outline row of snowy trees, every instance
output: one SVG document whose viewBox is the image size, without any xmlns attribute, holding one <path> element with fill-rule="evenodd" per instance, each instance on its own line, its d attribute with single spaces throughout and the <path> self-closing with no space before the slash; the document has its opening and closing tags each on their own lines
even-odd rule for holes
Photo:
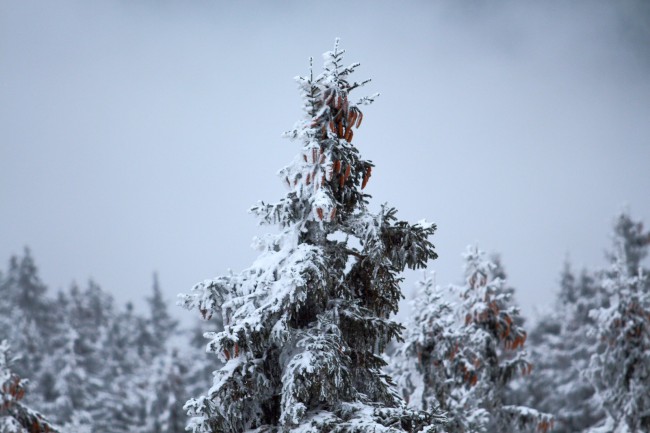
<svg viewBox="0 0 650 433">
<path fill-rule="evenodd" d="M 647 269 L 642 266 L 650 245 L 650 232 L 644 231 L 642 223 L 634 220 L 626 213 L 621 213 L 615 222 L 612 248 L 608 254 L 610 264 L 608 268 L 595 271 L 584 270 L 576 276 L 567 264 L 562 274 L 559 292 L 553 309 L 540 320 L 531 333 L 530 343 L 531 357 L 536 367 L 528 381 L 523 382 L 515 394 L 515 399 L 556 414 L 556 432 L 650 432 L 650 283 Z"/>
<path fill-rule="evenodd" d="M 574 275 L 568 263 L 562 273 L 555 306 L 534 325 L 528 340 L 501 262 L 472 247 L 465 254 L 465 283 L 444 288 L 435 285 L 431 273 L 421 283 L 400 343 L 395 343 L 385 371 L 395 380 L 395 389 L 411 416 L 421 410 L 419 424 L 405 430 L 429 427 L 439 431 L 462 432 L 543 431 L 566 432 L 643 432 L 649 430 L 650 285 L 642 265 L 650 243 L 650 233 L 625 213 L 616 218 L 609 268 Z M 196 417 L 196 402 L 214 405 L 214 397 L 186 400 L 204 391 L 211 371 L 241 356 L 241 347 L 206 359 L 201 352 L 204 345 L 201 329 L 193 333 L 192 344 L 181 355 L 169 345 L 169 338 L 179 330 L 169 314 L 155 279 L 147 316 L 135 314 L 132 308 L 116 309 L 112 297 L 92 282 L 84 291 L 75 286 L 50 299 L 28 251 L 21 257 L 14 257 L 0 281 L 0 339 L 11 340 L 20 358 L 15 359 L 6 341 L 0 343 L 0 432 L 182 432 L 190 420 L 184 411 L 190 410 L 194 430 L 207 418 Z M 212 330 L 223 329 L 220 312 L 207 323 Z M 58 314 L 48 322 L 41 313 Z M 207 309 L 201 309 L 200 315 L 209 320 Z M 224 431 L 212 424 L 207 431 Z M 314 431 L 328 431 L 329 427 L 318 426 Z M 218 413 L 223 404 L 210 406 Z M 359 431 L 369 428 L 360 421 Z M 353 431 L 349 424 L 340 431 Z M 219 334 L 209 333 L 210 340 Z M 529 356 L 523 350 L 525 341 Z"/>
<path fill-rule="evenodd" d="M 639 265 L 650 239 L 626 214 L 618 220 L 611 270 L 583 274 L 578 283 L 569 271 L 564 273 L 557 307 L 532 330 L 534 345 L 531 356 L 523 349 L 528 337 L 499 260 L 488 260 L 480 250 L 471 247 L 465 255 L 465 284 L 442 290 L 426 280 L 406 330 L 391 319 L 400 298 L 400 271 L 425 267 L 438 256 L 429 240 L 436 226 L 424 221 L 413 225 L 396 219 L 396 210 L 384 204 L 377 213 L 369 210 L 369 195 L 363 193 L 374 164 L 362 159 L 352 140 L 363 116 L 360 107 L 374 101 L 375 95 L 352 102 L 350 92 L 366 84 L 349 78 L 359 65 L 344 66 L 338 45 L 326 54 L 323 73 L 297 78 L 304 103 L 305 118 L 285 135 L 301 143 L 302 149 L 290 164 L 278 173 L 289 189 L 285 197 L 275 204 L 260 203 L 251 210 L 263 224 L 278 225 L 280 231 L 257 240 L 261 255 L 246 271 L 202 282 L 181 299 L 186 308 L 224 317 L 223 330 L 207 334 L 208 350 L 224 362 L 206 393 L 187 402 L 192 432 L 370 432 L 429 431 L 467 432 L 566 431 L 650 432 L 649 320 L 648 281 Z M 391 359 L 384 351 L 396 347 Z"/>
<path fill-rule="evenodd" d="M 6 342 L 0 345 L 0 432 L 180 432 L 186 427 L 194 433 L 293 432 L 387 433 L 408 432 L 650 432 L 650 284 L 642 265 L 650 240 L 642 225 L 624 214 L 617 219 L 610 269 L 582 272 L 577 278 L 567 267 L 562 276 L 556 307 L 527 333 L 501 262 L 472 246 L 466 251 L 463 283 L 440 289 L 429 275 L 423 282 L 406 327 L 392 319 L 401 298 L 402 270 L 424 268 L 438 255 L 430 239 L 437 226 L 423 220 L 413 225 L 397 219 L 396 210 L 386 204 L 371 212 L 368 194 L 363 193 L 372 173 L 373 162 L 363 159 L 352 141 L 363 119 L 362 107 L 374 102 L 375 95 L 352 102 L 350 92 L 366 84 L 350 79 L 359 64 L 344 66 L 338 44 L 326 55 L 323 73 L 297 78 L 304 104 L 305 118 L 285 135 L 301 144 L 301 151 L 279 174 L 289 191 L 275 204 L 261 202 L 251 210 L 264 224 L 277 226 L 277 231 L 255 240 L 261 256 L 247 270 L 198 283 L 189 294 L 181 295 L 180 303 L 208 322 L 179 353 L 168 342 L 178 332 L 155 281 L 147 316 L 115 307 L 112 297 L 91 282 L 84 291 L 75 286 L 50 299 L 29 254 L 12 260 L 6 275 L 0 276 L 0 340 L 9 340 L 22 359 L 13 362 Z M 50 422 L 30 407 L 48 414 Z M 27 390 L 26 376 L 34 384 Z"/>
<path fill-rule="evenodd" d="M 483 253 L 470 247 L 465 255 L 465 284 L 444 289 L 435 286 L 431 277 L 422 281 L 418 297 L 413 302 L 411 320 L 404 334 L 405 342 L 399 346 L 392 360 L 392 371 L 403 396 L 410 406 L 425 409 L 441 409 L 447 413 L 449 432 L 481 431 L 497 432 L 522 430 L 536 425 L 539 430 L 562 433 L 581 432 L 650 432 L 650 283 L 643 262 L 650 246 L 650 233 L 626 213 L 621 213 L 614 224 L 612 250 L 607 254 L 610 264 L 608 268 L 594 271 L 583 270 L 577 277 L 567 263 L 561 275 L 559 291 L 553 308 L 538 320 L 527 339 L 522 318 L 512 303 L 513 290 L 506 285 L 504 272 L 498 260 L 486 260 Z M 522 350 L 526 340 L 529 356 Z"/>
<path fill-rule="evenodd" d="M 53 297 L 49 295 L 47 286 L 41 281 L 31 254 L 27 250 L 22 257 L 13 257 L 6 272 L 0 275 L 0 365 L 1 396 L 0 407 L 1 433 L 24 431 L 16 428 L 18 422 L 30 432 L 53 430 L 57 424 L 62 432 L 138 432 L 147 433 L 184 431 L 187 421 L 182 405 L 209 379 L 208 358 L 204 355 L 203 344 L 184 345 L 181 352 L 170 345 L 170 337 L 178 332 L 177 323 L 170 315 L 156 278 L 151 296 L 147 298 L 148 314 L 137 314 L 130 304 L 118 309 L 111 295 L 92 282 L 84 289 L 74 285 L 66 291 L 60 291 Z M 23 409 L 32 407 L 46 415 L 49 422 L 38 428 L 33 420 L 26 422 Z"/>
</svg>

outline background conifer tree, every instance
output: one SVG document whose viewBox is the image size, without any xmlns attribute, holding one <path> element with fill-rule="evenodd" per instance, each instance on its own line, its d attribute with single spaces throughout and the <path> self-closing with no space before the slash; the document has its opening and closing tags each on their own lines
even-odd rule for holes
<svg viewBox="0 0 650 433">
<path fill-rule="evenodd" d="M 462 298 L 462 303 L 459 308 L 463 322 L 464 343 L 460 347 L 468 361 L 460 369 L 465 381 L 471 386 L 468 398 L 488 413 L 487 424 L 481 428 L 490 432 L 495 431 L 538 430 L 545 432 L 554 426 L 552 416 L 526 406 L 508 404 L 508 386 L 517 374 L 530 374 L 533 365 L 527 360 L 523 347 L 528 335 L 522 326 L 523 319 L 514 304 L 513 297 L 514 289 L 508 286 L 505 279 L 505 272 L 500 264 L 487 259 L 484 252 L 475 247 L 469 247 L 465 255 L 465 285 L 456 288 Z"/>
<path fill-rule="evenodd" d="M 96 430 L 111 433 L 117 433 L 129 431 L 138 431 L 145 427 L 146 419 L 146 392 L 152 359 L 150 347 L 145 344 L 150 339 L 142 339 L 143 331 L 146 321 L 135 314 L 132 306 L 129 302 L 124 310 L 118 313 L 108 329 L 104 343 L 103 357 L 104 361 L 101 372 L 101 378 L 104 385 L 98 397 L 99 406 L 94 414 L 94 426 Z"/>
<path fill-rule="evenodd" d="M 532 369 L 522 350 L 527 335 L 522 326 L 523 320 L 512 300 L 514 289 L 507 285 L 505 271 L 498 257 L 488 260 L 483 252 L 470 246 L 465 254 L 465 286 L 453 286 L 446 293 L 435 287 L 430 277 L 421 282 L 422 289 L 414 304 L 412 318 L 405 333 L 405 342 L 397 351 L 392 363 L 401 392 L 413 407 L 428 410 L 443 410 L 448 417 L 447 432 L 491 432 L 548 430 L 552 425 L 552 417 L 527 406 L 508 404 L 508 386 L 518 372 L 526 374 Z M 455 295 L 459 302 L 446 301 Z"/>
<path fill-rule="evenodd" d="M 227 363 L 215 374 L 214 383 L 206 394 L 187 403 L 186 408 L 193 419 L 189 427 L 195 432 L 241 432 L 245 430 L 313 432 L 379 432 L 418 431 L 430 422 L 426 416 L 403 408 L 388 376 L 382 372 L 385 362 L 381 355 L 388 343 L 400 334 L 401 326 L 389 318 L 397 309 L 401 294 L 399 273 L 406 268 L 421 268 L 437 256 L 428 238 L 435 230 L 435 225 L 423 222 L 413 225 L 397 220 L 395 209 L 383 205 L 374 215 L 367 208 L 369 196 L 362 192 L 371 174 L 372 162 L 362 159 L 352 140 L 363 118 L 360 106 L 371 103 L 375 97 L 364 97 L 354 104 L 349 98 L 350 92 L 366 83 L 352 81 L 350 76 L 359 65 L 344 66 L 337 40 L 334 50 L 326 53 L 323 74 L 297 78 L 306 115 L 287 136 L 301 143 L 302 149 L 290 165 L 281 170 L 280 174 L 290 191 L 276 204 L 261 203 L 252 210 L 262 222 L 279 226 L 279 233 L 264 236 L 256 243 L 262 253 L 252 266 L 239 274 L 232 274 L 198 284 L 189 295 L 183 297 L 185 306 L 207 317 L 217 312 L 223 313 L 224 330 L 210 335 L 209 349 Z"/>
<path fill-rule="evenodd" d="M 597 336 L 602 343 L 602 350 L 592 356 L 586 375 L 593 383 L 602 402 L 608 417 L 605 427 L 616 431 L 641 432 L 650 431 L 650 281 L 646 270 L 640 265 L 650 244 L 650 233 L 644 231 L 641 223 L 632 220 L 627 214 L 623 213 L 617 219 L 614 229 L 614 251 L 610 256 L 612 260 L 611 268 L 602 274 L 602 285 L 609 294 L 612 301 L 611 306 L 594 310 L 591 314 L 598 322 Z"/>
<path fill-rule="evenodd" d="M 183 360 L 176 349 L 157 357 L 153 366 L 153 373 L 150 380 L 151 391 L 148 397 L 146 424 L 145 431 L 153 433 L 183 433 L 187 424 L 187 416 L 183 408 L 184 404 L 190 396 L 188 392 L 188 386 L 187 382 L 190 378 L 188 365 L 201 359 Z"/>
<path fill-rule="evenodd" d="M 157 273 L 154 273 L 152 291 L 152 296 L 147 298 L 147 302 L 149 307 L 149 313 L 150 329 L 149 333 L 153 341 L 151 343 L 153 352 L 157 355 L 163 353 L 168 340 L 178 328 L 178 322 L 171 317 L 167 307 L 168 303 L 164 300 L 160 286 Z"/>
<path fill-rule="evenodd" d="M 478 376 L 465 377 L 465 372 L 475 367 L 472 365 L 473 351 L 466 349 L 465 344 L 467 338 L 457 320 L 458 306 L 445 300 L 450 294 L 435 286 L 433 274 L 428 274 L 419 284 L 418 296 L 412 302 L 410 319 L 406 325 L 403 344 L 399 346 L 391 360 L 391 372 L 403 397 L 411 408 L 434 412 L 443 410 L 447 419 L 445 430 L 449 432 L 469 432 L 480 431 L 488 422 L 488 413 L 480 407 L 477 400 L 471 399 L 468 391 Z"/>
<path fill-rule="evenodd" d="M 590 316 L 590 310 L 608 306 L 609 299 L 590 272 L 584 270 L 576 277 L 567 262 L 562 272 L 559 291 L 552 310 L 541 317 L 531 332 L 528 341 L 531 362 L 535 365 L 530 375 L 520 380 L 511 395 L 516 401 L 553 414 L 555 418 L 553 432 L 564 433 L 580 432 L 599 423 L 604 416 L 600 400 L 595 394 L 595 389 L 584 374 L 591 357 L 598 349 L 598 339 L 594 332 L 597 325 L 596 320 Z"/>
</svg>

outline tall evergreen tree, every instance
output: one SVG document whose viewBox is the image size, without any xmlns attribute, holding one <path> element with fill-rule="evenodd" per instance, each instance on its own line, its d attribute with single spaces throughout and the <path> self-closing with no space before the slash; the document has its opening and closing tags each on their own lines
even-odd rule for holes
<svg viewBox="0 0 650 433">
<path fill-rule="evenodd" d="M 351 81 L 350 76 L 359 64 L 344 67 L 337 40 L 334 50 L 326 53 L 323 74 L 297 78 L 304 102 L 306 116 L 287 136 L 301 142 L 303 147 L 292 163 L 279 172 L 290 190 L 277 204 L 261 203 L 252 210 L 263 223 L 279 225 L 279 233 L 265 236 L 256 242 L 262 253 L 248 270 L 198 284 L 184 299 L 184 305 L 208 317 L 215 312 L 223 312 L 225 330 L 210 335 L 209 349 L 227 363 L 215 375 L 214 382 L 207 394 L 188 402 L 186 408 L 193 419 L 189 426 L 195 432 L 241 432 L 245 430 L 311 432 L 379 432 L 417 431 L 430 422 L 425 415 L 404 409 L 387 375 L 382 372 L 385 362 L 381 355 L 388 343 L 400 334 L 401 326 L 389 318 L 397 309 L 401 295 L 399 273 L 406 268 L 421 268 L 437 256 L 428 238 L 435 231 L 435 225 L 424 222 L 412 225 L 396 219 L 396 209 L 384 206 L 375 215 L 368 210 L 368 196 L 362 192 L 368 181 L 373 164 L 362 158 L 353 143 L 353 128 L 360 126 L 363 115 L 359 106 L 371 103 L 375 96 L 362 98 L 355 104 L 349 98 L 350 92 L 366 83 Z"/>
<path fill-rule="evenodd" d="M 620 214 L 615 225 L 614 253 L 610 255 L 612 259 L 611 269 L 603 274 L 603 286 L 611 296 L 612 306 L 592 311 L 592 315 L 598 322 L 597 335 L 603 344 L 602 351 L 593 355 L 586 374 L 595 387 L 608 416 L 607 424 L 617 431 L 640 432 L 650 431 L 650 281 L 646 270 L 642 268 L 641 261 L 647 254 L 647 249 L 650 244 L 650 232 L 644 232 L 642 224 L 634 221 L 626 214 Z"/>
</svg>

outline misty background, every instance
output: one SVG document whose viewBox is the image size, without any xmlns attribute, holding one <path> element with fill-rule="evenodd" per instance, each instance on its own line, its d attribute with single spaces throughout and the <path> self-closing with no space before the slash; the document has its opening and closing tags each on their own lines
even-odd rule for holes
<svg viewBox="0 0 650 433">
<path fill-rule="evenodd" d="M 310 55 L 319 72 L 322 52 L 330 49 L 338 36 L 350 62 L 362 62 L 357 79 L 372 77 L 372 84 L 356 94 L 382 92 L 376 103 L 364 110 L 364 123 L 353 140 L 363 156 L 377 164 L 366 191 L 373 195 L 372 208 L 386 201 L 400 210 L 398 216 L 412 222 L 425 218 L 439 225 L 433 240 L 441 257 L 430 265 L 442 285 L 461 279 L 461 254 L 469 243 L 500 253 L 519 302 L 528 316 L 552 302 L 562 264 L 568 256 L 575 267 L 603 265 L 613 216 L 625 205 L 636 219 L 650 220 L 650 2 L 639 1 L 341 2 L 100 1 L 58 1 L 4 0 L 0 5 L 0 261 L 30 246 L 44 282 L 56 290 L 92 278 L 121 302 L 131 300 L 140 306 L 150 290 L 155 270 L 169 301 L 199 281 L 249 266 L 258 253 L 250 248 L 252 236 L 269 231 L 245 212 L 259 200 L 276 201 L 286 190 L 275 173 L 297 154 L 300 145 L 279 137 L 302 116 L 298 92 L 292 77 L 307 74 Z M 403 290 L 409 294 L 418 274 L 409 274 Z M 193 314 L 171 307 L 181 318 Z"/>
</svg>

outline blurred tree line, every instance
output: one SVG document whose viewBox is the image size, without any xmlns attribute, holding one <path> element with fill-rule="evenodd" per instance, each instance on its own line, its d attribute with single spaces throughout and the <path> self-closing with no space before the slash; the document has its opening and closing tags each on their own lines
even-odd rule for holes
<svg viewBox="0 0 650 433">
<path fill-rule="evenodd" d="M 650 432 L 650 283 L 644 263 L 650 244 L 650 232 L 625 212 L 616 217 L 607 269 L 573 271 L 569 262 L 561 272 L 554 305 L 525 331 L 525 320 L 520 314 L 500 260 L 472 247 L 465 254 L 465 285 L 441 288 L 428 276 L 422 282 L 403 336 L 404 341 L 390 347 L 387 370 L 405 404 L 415 409 L 446 414 L 446 432 L 550 431 L 555 432 Z M 205 317 L 191 330 L 182 330 L 171 316 L 155 275 L 144 315 L 136 312 L 130 303 L 119 307 L 112 296 L 91 280 L 84 288 L 74 284 L 53 294 L 42 281 L 29 249 L 11 258 L 0 279 L 0 360 L 0 432 L 184 432 L 189 420 L 183 405 L 211 384 L 212 372 L 224 366 L 217 356 L 206 354 L 204 332 L 224 329 L 220 316 Z"/>
<path fill-rule="evenodd" d="M 117 305 L 112 295 L 91 280 L 84 288 L 74 284 L 67 289 L 52 293 L 39 277 L 38 269 L 28 248 L 22 255 L 12 257 L 6 270 L 0 274 L 0 341 L 5 340 L 11 345 L 11 352 L 18 356 L 10 365 L 16 377 L 28 379 L 22 403 L 45 414 L 52 424 L 61 426 L 61 431 L 80 432 L 183 432 L 187 422 L 183 406 L 198 387 L 209 380 L 208 358 L 201 338 L 202 330 L 200 322 L 193 331 L 182 331 L 168 311 L 168 302 L 164 299 L 156 275 L 148 297 L 146 314 L 137 313 L 131 304 Z M 174 347 L 171 338 L 180 334 L 187 337 L 181 347 Z M 0 420 L 11 416 L 10 408 L 0 407 Z M 34 427 L 30 425 L 27 431 L 34 431 Z"/>
</svg>

